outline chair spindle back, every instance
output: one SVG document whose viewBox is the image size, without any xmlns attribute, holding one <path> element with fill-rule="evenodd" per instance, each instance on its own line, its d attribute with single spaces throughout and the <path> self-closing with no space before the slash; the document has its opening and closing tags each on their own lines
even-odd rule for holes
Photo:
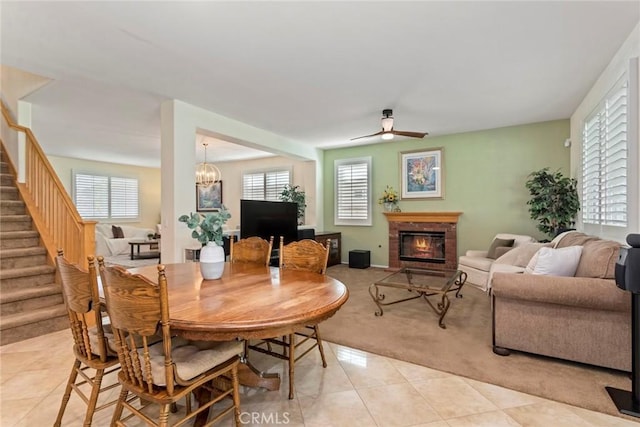
<svg viewBox="0 0 640 427">
<path fill-rule="evenodd" d="M 128 382 L 146 390 L 151 394 L 154 389 L 154 373 L 152 372 L 150 346 L 158 341 L 154 338 L 160 326 L 163 340 L 164 356 L 164 381 L 169 396 L 173 393 L 175 375 L 171 352 L 171 337 L 169 329 L 169 317 L 167 283 L 163 265 L 158 265 L 159 278 L 157 286 L 143 276 L 131 273 L 119 266 L 105 267 L 101 258 L 99 258 L 101 275 L 106 299 L 124 378 Z"/>
<path fill-rule="evenodd" d="M 304 270 L 325 274 L 327 267 L 331 239 L 327 239 L 325 245 L 311 239 L 305 239 L 284 245 L 284 236 L 280 237 L 280 250 L 279 254 L 280 260 L 280 268 Z"/>
<path fill-rule="evenodd" d="M 274 238 L 272 235 L 267 243 L 267 241 L 259 237 L 253 236 L 234 242 L 232 238 L 230 245 L 230 263 L 249 263 L 269 265 L 270 261 Z"/>
<path fill-rule="evenodd" d="M 70 322 L 70 326 L 76 350 L 81 356 L 89 360 L 99 359 L 103 362 L 107 361 L 108 350 L 103 328 L 97 278 L 93 256 L 88 257 L 90 271 L 86 271 L 80 267 L 71 263 L 65 258 L 62 250 L 58 250 L 56 261 L 58 271 L 60 275 L 63 294 Z M 92 346 L 89 331 L 95 321 L 97 344 Z"/>
</svg>

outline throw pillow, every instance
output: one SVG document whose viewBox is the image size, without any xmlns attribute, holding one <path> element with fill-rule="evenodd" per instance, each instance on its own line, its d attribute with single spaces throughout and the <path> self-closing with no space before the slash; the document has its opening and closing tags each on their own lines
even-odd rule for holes
<svg viewBox="0 0 640 427">
<path fill-rule="evenodd" d="M 551 247 L 551 243 L 529 243 L 513 248 L 505 254 L 496 259 L 495 263 L 500 264 L 508 264 L 525 268 L 532 258 L 542 246 Z"/>
<path fill-rule="evenodd" d="M 112 225 L 112 229 L 113 237 L 116 238 L 124 238 L 124 234 L 122 228 L 118 226 Z"/>
<path fill-rule="evenodd" d="M 492 259 L 496 259 L 498 255 L 497 254 L 497 248 L 500 247 L 512 247 L 515 241 L 514 239 L 505 239 L 495 238 L 491 244 L 490 248 L 489 248 L 487 257 Z"/>
<path fill-rule="evenodd" d="M 560 276 L 573 277 L 579 264 L 583 248 L 582 246 L 571 246 L 557 249 L 542 246 L 530 261 L 525 270 L 525 273 L 543 275 Z"/>
</svg>

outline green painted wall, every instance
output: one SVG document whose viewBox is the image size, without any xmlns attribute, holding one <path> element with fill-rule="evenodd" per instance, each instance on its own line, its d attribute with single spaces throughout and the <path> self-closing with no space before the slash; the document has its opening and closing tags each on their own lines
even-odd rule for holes
<svg viewBox="0 0 640 427">
<path fill-rule="evenodd" d="M 363 146 L 325 150 L 323 181 L 325 231 L 342 231 L 342 261 L 348 262 L 348 250 L 363 249 L 371 250 L 371 265 L 388 266 L 388 224 L 377 201 L 387 184 L 400 190 L 399 152 L 443 147 L 444 171 L 444 200 L 401 200 L 399 206 L 403 212 L 446 211 L 462 211 L 458 225 L 458 256 L 467 250 L 488 248 L 494 235 L 499 232 L 505 232 L 532 235 L 538 239 L 547 238 L 536 230 L 536 223 L 530 219 L 526 202 L 529 197 L 525 182 L 530 172 L 546 167 L 569 174 L 570 150 L 562 145 L 570 134 L 569 119 L 480 131 L 426 138 L 422 140 L 393 141 Z M 334 160 L 372 155 L 373 189 L 373 226 L 334 226 Z"/>
</svg>

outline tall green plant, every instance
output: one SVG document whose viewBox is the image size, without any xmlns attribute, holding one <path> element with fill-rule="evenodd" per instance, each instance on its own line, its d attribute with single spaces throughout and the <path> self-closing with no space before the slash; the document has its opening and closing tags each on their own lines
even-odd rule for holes
<svg viewBox="0 0 640 427">
<path fill-rule="evenodd" d="M 570 228 L 574 225 L 576 215 L 580 208 L 580 204 L 577 191 L 577 183 L 575 179 L 566 177 L 560 172 L 550 173 L 547 167 L 529 174 L 525 185 L 532 198 L 527 202 L 531 218 L 538 221 L 537 229 L 552 237 L 563 229 Z"/>
<path fill-rule="evenodd" d="M 297 203 L 297 214 L 298 224 L 302 225 L 304 221 L 305 209 L 307 205 L 306 202 L 306 193 L 302 190 L 301 190 L 299 185 L 291 186 L 287 184 L 283 189 L 280 195 L 280 200 L 286 202 L 292 202 Z"/>
</svg>

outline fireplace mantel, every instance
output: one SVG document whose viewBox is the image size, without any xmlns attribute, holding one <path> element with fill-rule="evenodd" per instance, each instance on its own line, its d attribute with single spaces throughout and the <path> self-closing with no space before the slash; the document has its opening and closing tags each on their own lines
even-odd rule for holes
<svg viewBox="0 0 640 427">
<path fill-rule="evenodd" d="M 425 222 L 448 223 L 458 223 L 458 218 L 463 212 L 383 212 L 389 222 Z"/>
</svg>

